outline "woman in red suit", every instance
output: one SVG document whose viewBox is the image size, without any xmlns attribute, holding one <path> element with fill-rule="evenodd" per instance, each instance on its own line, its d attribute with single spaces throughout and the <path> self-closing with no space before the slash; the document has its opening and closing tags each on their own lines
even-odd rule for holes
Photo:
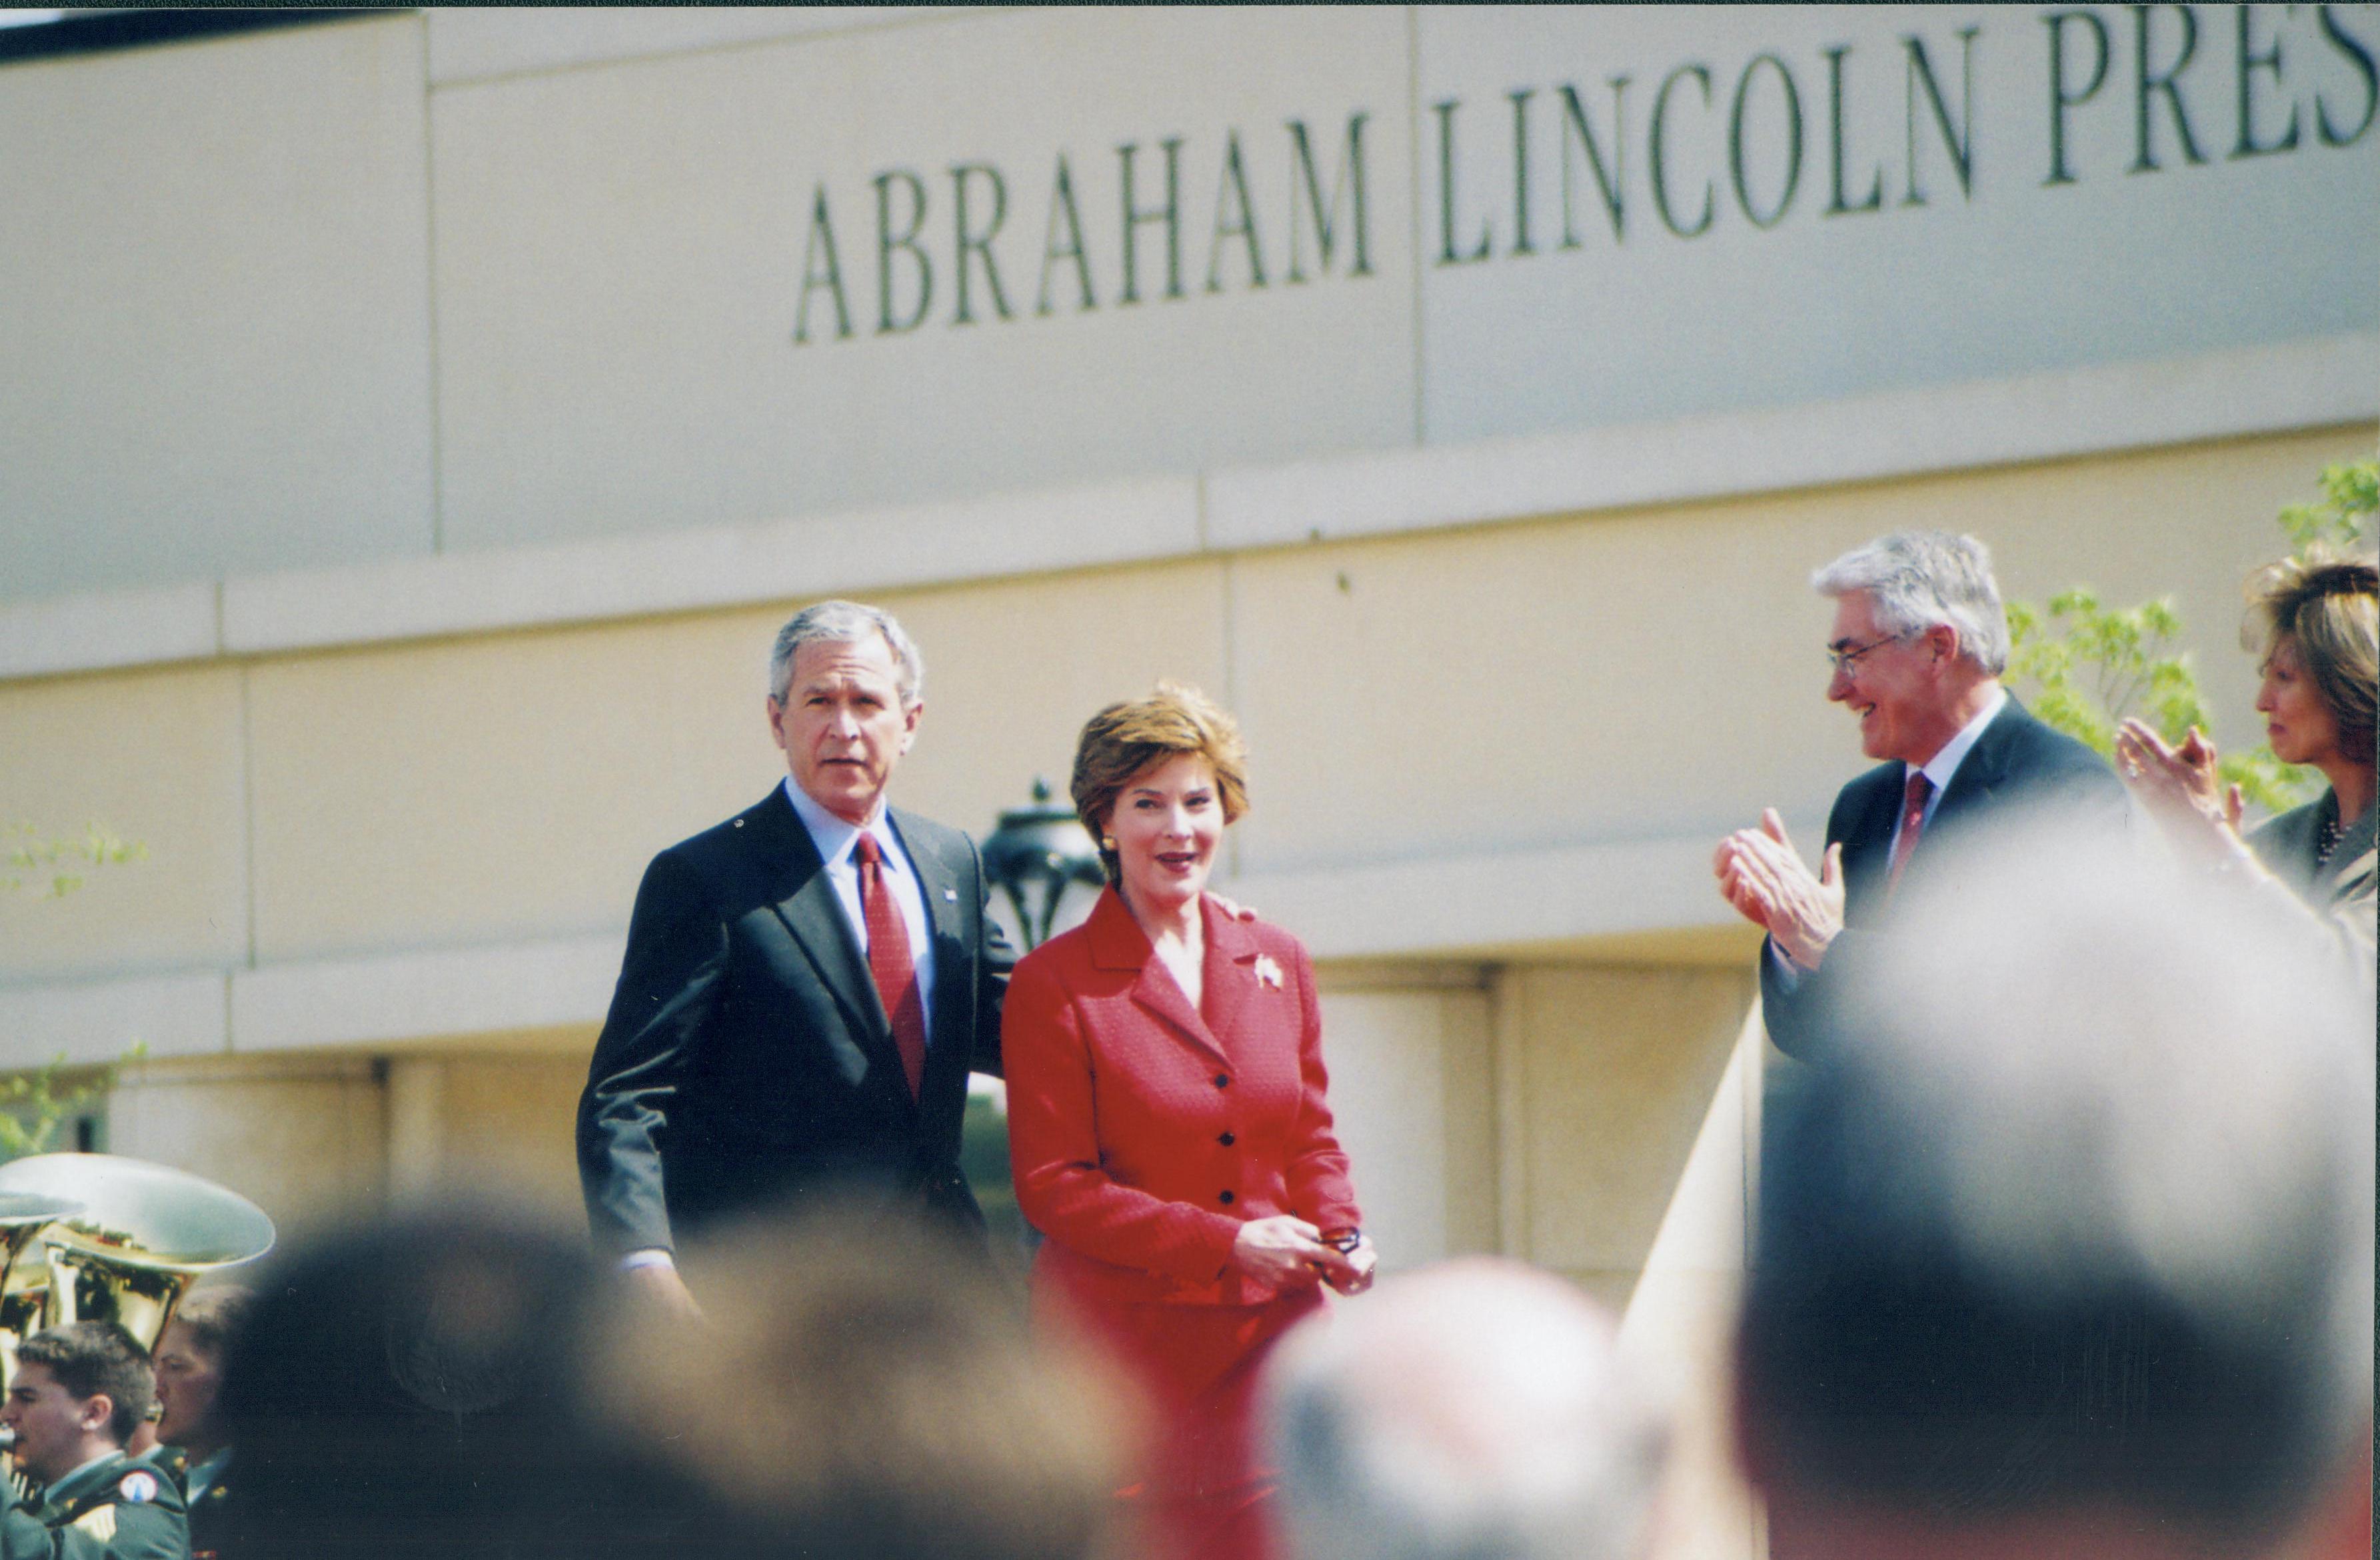
<svg viewBox="0 0 2380 1560">
<path fill-rule="evenodd" d="M 1020 1208 L 1044 1237 L 1033 1272 L 1036 1309 L 1052 1323 L 1087 1331 L 1140 1389 L 1154 1423 L 1143 1481 L 1131 1491 L 1153 1551 L 1174 1560 L 1262 1560 L 1275 1552 L 1265 1502 L 1272 1485 L 1251 1428 L 1252 1388 L 1266 1352 L 1289 1326 L 1323 1307 L 1322 1285 L 1351 1294 L 1367 1286 L 1375 1264 L 1328 1105 L 1314 979 L 1304 947 L 1284 931 L 1232 915 L 1202 894 L 1224 826 L 1245 810 L 1243 748 L 1232 719 L 1194 690 L 1161 682 L 1151 698 L 1105 708 L 1084 727 L 1071 788 L 1080 816 L 1099 839 L 1110 883 L 1086 923 L 1038 948 L 1016 967 L 1006 999 L 1003 1035 L 1012 1157 Z"/>
</svg>

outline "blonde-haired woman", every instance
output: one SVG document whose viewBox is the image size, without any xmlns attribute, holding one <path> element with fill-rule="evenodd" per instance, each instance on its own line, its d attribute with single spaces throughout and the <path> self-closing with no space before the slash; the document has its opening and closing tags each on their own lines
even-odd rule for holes
<svg viewBox="0 0 2380 1560">
<path fill-rule="evenodd" d="M 1043 945 L 1015 967 L 1002 1018 L 1011 1151 L 1019 1206 L 1044 1238 L 1033 1270 L 1036 1308 L 1050 1324 L 1086 1330 L 1142 1392 L 1153 1431 L 1135 1500 L 1151 1552 L 1185 1560 L 1248 1560 L 1274 1554 L 1268 1499 L 1272 1486 L 1252 1431 L 1252 1390 L 1260 1362 L 1286 1328 L 1323 1306 L 1322 1286 L 1351 1293 L 1368 1286 L 1375 1262 L 1329 1108 L 1314 978 L 1305 948 L 1285 931 L 1228 914 L 1203 893 L 1224 827 L 1246 810 L 1243 744 L 1232 718 L 1192 689 L 1162 682 L 1149 697 L 1103 708 L 1082 732 L 1071 786 L 1079 815 L 1099 840 L 1110 883 L 1085 924 Z"/>
<path fill-rule="evenodd" d="M 2271 749 L 2284 762 L 2317 767 L 2330 784 L 2323 798 L 2267 821 L 2243 838 L 2240 789 L 2221 790 L 2215 774 L 2215 749 L 2195 729 L 2177 750 L 2137 719 L 2125 722 L 2116 746 L 2124 776 L 2180 847 L 2250 890 L 2271 896 L 2285 889 L 2320 917 L 2367 981 L 2373 979 L 2376 920 L 2380 921 L 2380 855 L 2375 855 L 2375 701 L 2380 700 L 2380 573 L 2372 562 L 2311 549 L 2306 556 L 2270 564 L 2249 578 L 2246 644 L 2262 654 L 2262 681 L 2255 707 L 2265 717 Z"/>
</svg>

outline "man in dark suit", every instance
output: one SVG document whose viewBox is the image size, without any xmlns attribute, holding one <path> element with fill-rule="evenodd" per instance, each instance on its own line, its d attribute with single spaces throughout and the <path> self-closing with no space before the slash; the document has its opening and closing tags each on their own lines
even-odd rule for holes
<svg viewBox="0 0 2380 1560">
<path fill-rule="evenodd" d="M 1828 697 L 1859 715 L 1864 753 L 1883 762 L 1841 789 L 1829 817 L 1825 855 L 1815 872 L 1793 847 L 1776 809 L 1720 844 L 1714 863 L 1723 894 L 1739 912 L 1769 933 L 1761 961 L 1764 1014 L 1771 1040 L 1789 1054 L 1806 1057 L 1826 1046 L 1833 1018 L 1877 954 L 1872 945 L 1905 873 L 1927 873 L 1949 839 L 2005 825 L 2038 810 L 2063 810 L 2119 827 L 2126 806 L 2121 784 L 2088 748 L 2034 719 L 2000 685 L 2010 640 L 1986 549 L 1973 538 L 1940 532 L 1900 532 L 1850 552 L 1815 574 L 1813 588 L 1836 601 Z"/>
<path fill-rule="evenodd" d="M 660 854 L 648 870 L 635 904 L 620 981 L 594 1053 L 577 1127 L 582 1184 L 597 1242 L 621 1254 L 634 1279 L 678 1307 L 691 1304 L 671 1255 L 679 1239 L 719 1219 L 830 1190 L 924 1208 L 981 1237 L 981 1215 L 957 1165 L 968 1070 L 998 1073 L 1001 1000 L 1014 956 L 985 908 L 988 889 L 976 847 L 965 834 L 885 805 L 887 781 L 913 741 L 922 710 L 920 657 L 891 615 L 846 602 L 825 602 L 797 614 L 778 635 L 771 665 L 770 725 L 789 775 L 754 808 Z"/>
</svg>

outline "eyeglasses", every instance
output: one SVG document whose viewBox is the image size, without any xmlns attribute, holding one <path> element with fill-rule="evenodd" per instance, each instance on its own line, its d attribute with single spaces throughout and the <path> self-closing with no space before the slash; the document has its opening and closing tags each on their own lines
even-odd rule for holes
<svg viewBox="0 0 2380 1560">
<path fill-rule="evenodd" d="M 1853 674 L 1859 660 L 1884 645 L 1902 641 L 1911 636 L 1904 634 L 1888 634 L 1865 644 L 1848 649 L 1829 647 L 1827 652 L 1834 675 L 1840 676 Z"/>
</svg>

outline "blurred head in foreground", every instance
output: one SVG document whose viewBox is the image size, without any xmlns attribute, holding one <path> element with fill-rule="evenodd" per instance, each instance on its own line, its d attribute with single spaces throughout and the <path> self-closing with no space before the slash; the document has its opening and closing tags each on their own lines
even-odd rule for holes
<svg viewBox="0 0 2380 1560">
<path fill-rule="evenodd" d="M 659 1497 L 679 1513 L 678 1540 L 713 1560 L 797 1554 L 808 1560 L 1074 1560 L 1101 1553 L 1119 1462 L 1103 1380 L 1027 1335 L 1020 1300 L 981 1260 L 969 1261 L 935 1228 L 887 1229 L 887 1216 L 830 1209 L 737 1226 L 687 1259 L 687 1275 L 704 1310 L 701 1323 L 667 1325 L 647 1311 L 623 1311 L 605 1338 L 593 1395 L 597 1419 L 655 1471 Z"/>
<path fill-rule="evenodd" d="M 225 1551 L 256 1557 L 565 1555 L 601 1553 L 578 1530 L 609 1535 L 605 1506 L 623 1488 L 573 1442 L 570 1392 L 583 1313 L 599 1281 L 584 1245 L 498 1217 L 443 1213 L 405 1218 L 299 1243 L 266 1274 L 227 1343 L 214 1417 L 242 1463 L 237 1533 Z"/>
<path fill-rule="evenodd" d="M 1372 1296 L 1291 1335 L 1269 1369 L 1264 1413 L 1282 1481 L 1282 1509 L 1297 1560 L 1621 1560 L 1643 1553 L 1653 1494 L 1666 1456 L 1667 1425 L 1616 1354 L 1617 1331 L 1606 1312 L 1563 1281 L 1512 1261 L 1472 1257 L 1385 1281 Z"/>
<path fill-rule="evenodd" d="M 2232 915 L 2138 859 L 2046 838 L 1970 859 L 1932 881 L 1870 981 L 1834 1058 L 1772 1119 L 1755 1261 L 1741 1323 L 1737 1420 L 1747 1471 L 1768 1499 L 1773 1554 L 2267 1554 L 2361 1503 L 2372 1390 L 2373 1060 L 2371 1008 L 2311 961 L 2304 941 Z"/>
</svg>

